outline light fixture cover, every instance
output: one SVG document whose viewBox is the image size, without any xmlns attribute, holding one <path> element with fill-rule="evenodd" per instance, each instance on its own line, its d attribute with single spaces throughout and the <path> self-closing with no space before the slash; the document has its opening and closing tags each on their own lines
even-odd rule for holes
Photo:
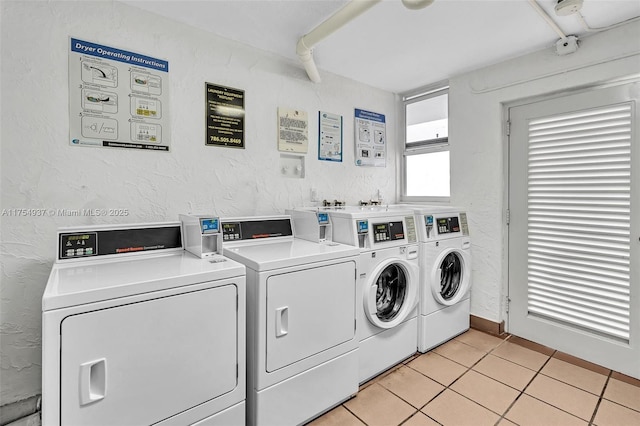
<svg viewBox="0 0 640 426">
<path fill-rule="evenodd" d="M 407 8 L 412 10 L 416 10 L 424 8 L 432 4 L 434 0 L 402 0 L 403 5 Z"/>
<path fill-rule="evenodd" d="M 581 9 L 583 4 L 583 0 L 558 0 L 558 1 L 555 7 L 555 11 L 558 16 L 567 16 L 579 12 Z"/>
</svg>

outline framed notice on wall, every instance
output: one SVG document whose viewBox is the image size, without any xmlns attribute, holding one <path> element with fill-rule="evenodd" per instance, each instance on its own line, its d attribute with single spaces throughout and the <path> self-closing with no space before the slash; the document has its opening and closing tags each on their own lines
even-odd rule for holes
<svg viewBox="0 0 640 426">
<path fill-rule="evenodd" d="M 361 166 L 367 166 L 386 167 L 386 128 L 385 115 L 369 111 L 359 109 L 355 109 L 355 121 L 354 125 L 355 131 L 355 155 L 356 165 Z"/>
<path fill-rule="evenodd" d="M 205 83 L 206 95 L 206 140 L 205 144 L 208 146 L 221 146 L 237 148 L 245 148 L 244 125 L 245 111 L 244 106 L 245 94 L 243 90 L 236 89 L 228 87 Z"/>
<path fill-rule="evenodd" d="M 70 37 L 69 71 L 70 144 L 77 146 L 96 146 L 101 147 L 169 151 L 170 142 L 169 87 L 169 65 L 168 61 L 133 52 Z"/>
</svg>

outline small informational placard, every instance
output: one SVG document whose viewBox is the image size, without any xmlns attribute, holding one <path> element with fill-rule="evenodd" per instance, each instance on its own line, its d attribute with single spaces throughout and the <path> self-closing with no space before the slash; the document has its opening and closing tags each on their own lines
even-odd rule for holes
<svg viewBox="0 0 640 426">
<path fill-rule="evenodd" d="M 169 151 L 170 142 L 169 89 L 169 61 L 70 37 L 69 71 L 70 145 Z"/>
<path fill-rule="evenodd" d="M 355 157 L 356 165 L 361 166 L 367 166 L 386 167 L 386 128 L 385 115 L 369 111 L 359 109 L 355 109 L 355 121 L 354 125 L 355 131 Z"/>
<path fill-rule="evenodd" d="M 319 125 L 318 123 L 319 134 L 318 159 L 320 160 L 342 162 L 342 156 L 343 136 L 342 132 L 343 124 L 343 117 L 340 115 L 319 111 Z"/>
<path fill-rule="evenodd" d="M 304 111 L 278 107 L 278 150 L 284 152 L 307 153 L 308 149 L 308 114 Z"/>
<path fill-rule="evenodd" d="M 245 94 L 243 90 L 236 89 L 228 87 L 215 85 L 210 83 L 205 83 L 206 95 L 206 140 L 205 144 L 208 146 L 221 146 L 239 148 L 244 148 L 244 121 L 245 113 L 244 104 Z"/>
</svg>

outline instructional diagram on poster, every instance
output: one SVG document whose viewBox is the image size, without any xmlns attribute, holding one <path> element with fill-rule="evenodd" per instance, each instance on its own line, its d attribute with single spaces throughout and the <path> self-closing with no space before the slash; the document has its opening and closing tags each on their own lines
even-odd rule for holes
<svg viewBox="0 0 640 426">
<path fill-rule="evenodd" d="M 342 162 L 342 157 L 343 135 L 342 131 L 343 125 L 343 117 L 340 115 L 319 111 L 319 119 L 318 123 L 319 131 L 318 144 L 318 160 Z"/>
<path fill-rule="evenodd" d="M 70 37 L 69 66 L 70 144 L 80 146 L 92 146 L 169 151 L 170 141 L 169 116 L 168 112 L 169 100 L 169 65 L 168 61 L 132 52 L 77 39 Z"/>
<path fill-rule="evenodd" d="M 308 113 L 304 111 L 278 107 L 278 150 L 282 152 L 307 153 L 308 149 Z"/>
<path fill-rule="evenodd" d="M 369 111 L 359 109 L 355 109 L 355 121 L 354 125 L 355 133 L 355 153 L 356 165 L 361 166 L 365 166 L 386 167 L 386 128 L 385 115 Z"/>
</svg>

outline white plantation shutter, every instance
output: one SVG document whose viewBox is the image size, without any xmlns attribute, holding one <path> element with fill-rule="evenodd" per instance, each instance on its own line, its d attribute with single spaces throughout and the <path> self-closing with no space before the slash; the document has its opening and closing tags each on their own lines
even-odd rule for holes
<svg viewBox="0 0 640 426">
<path fill-rule="evenodd" d="M 530 315 L 545 317 L 576 327 L 586 329 L 625 341 L 629 340 L 630 282 L 630 224 L 632 103 L 625 103 L 531 120 L 528 124 L 528 164 L 527 187 L 528 221 L 527 271 L 528 279 L 527 309 Z"/>
</svg>

